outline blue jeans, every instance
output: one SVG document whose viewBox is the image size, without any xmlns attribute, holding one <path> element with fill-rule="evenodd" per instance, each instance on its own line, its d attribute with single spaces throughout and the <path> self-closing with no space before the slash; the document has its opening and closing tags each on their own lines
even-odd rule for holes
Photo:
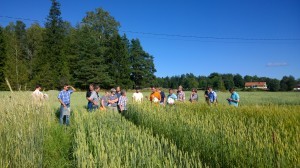
<svg viewBox="0 0 300 168">
<path fill-rule="evenodd" d="M 59 121 L 62 126 L 63 124 L 63 120 L 64 116 L 66 116 L 66 125 L 69 125 L 70 123 L 69 119 L 70 115 L 65 115 L 63 113 L 65 109 L 64 110 L 65 107 L 62 105 L 61 104 L 60 110 L 60 114 Z M 66 108 L 70 108 L 70 105 L 66 105 L 67 107 Z"/>
<path fill-rule="evenodd" d="M 93 109 L 93 103 L 89 101 L 87 105 L 87 108 L 90 113 Z"/>
<path fill-rule="evenodd" d="M 99 109 L 99 105 L 93 105 L 93 111 L 95 111 Z"/>
</svg>

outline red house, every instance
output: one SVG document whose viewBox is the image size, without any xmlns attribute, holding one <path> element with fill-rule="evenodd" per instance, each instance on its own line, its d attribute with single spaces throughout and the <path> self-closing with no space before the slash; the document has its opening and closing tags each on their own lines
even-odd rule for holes
<svg viewBox="0 0 300 168">
<path fill-rule="evenodd" d="M 256 89 L 260 89 L 267 90 L 267 86 L 266 82 L 246 82 L 245 85 L 246 90 L 247 89 L 251 88 Z"/>
</svg>

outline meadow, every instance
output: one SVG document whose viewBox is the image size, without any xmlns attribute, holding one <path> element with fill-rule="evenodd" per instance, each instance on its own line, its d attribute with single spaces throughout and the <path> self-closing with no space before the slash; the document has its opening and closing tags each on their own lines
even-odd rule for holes
<svg viewBox="0 0 300 168">
<path fill-rule="evenodd" d="M 161 107 L 151 105 L 147 100 L 139 105 L 130 103 L 132 93 L 128 93 L 129 103 L 127 113 L 123 116 L 117 113 L 98 111 L 89 114 L 85 109 L 86 103 L 84 92 L 76 92 L 72 95 L 71 102 L 72 115 L 70 126 L 59 126 L 57 117 L 59 104 L 57 100 L 58 91 L 48 91 L 49 99 L 42 103 L 34 103 L 31 99 L 31 92 L 0 92 L 0 136 L 0 167 L 300 167 L 300 92 L 239 92 L 241 99 L 240 108 L 235 108 L 227 105 L 226 99 L 230 93 L 218 93 L 219 105 L 211 107 L 207 106 L 202 98 L 203 92 L 198 92 L 200 98 L 198 103 L 178 103 L 174 106 Z M 145 96 L 149 96 L 150 92 L 144 92 Z"/>
</svg>

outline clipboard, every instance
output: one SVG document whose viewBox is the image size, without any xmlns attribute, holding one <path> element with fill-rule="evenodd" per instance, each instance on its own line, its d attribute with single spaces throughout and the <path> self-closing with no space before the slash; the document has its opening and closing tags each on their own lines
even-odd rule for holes
<svg viewBox="0 0 300 168">
<path fill-rule="evenodd" d="M 68 115 L 69 117 L 70 113 L 70 107 L 66 108 L 63 108 L 63 115 Z"/>
</svg>

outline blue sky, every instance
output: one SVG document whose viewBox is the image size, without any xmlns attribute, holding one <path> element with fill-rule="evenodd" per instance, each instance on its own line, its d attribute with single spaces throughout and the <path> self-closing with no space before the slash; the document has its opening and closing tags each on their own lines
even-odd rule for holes
<svg viewBox="0 0 300 168">
<path fill-rule="evenodd" d="M 291 75 L 300 79 L 300 0 L 247 0 L 243 1 L 237 0 L 202 0 L 114 0 L 65 0 L 61 1 L 61 10 L 63 19 L 68 21 L 75 25 L 84 17 L 87 11 L 91 11 L 96 8 L 101 7 L 110 13 L 115 19 L 121 23 L 120 32 L 125 31 L 129 38 L 139 38 L 145 51 L 154 56 L 157 71 L 156 75 L 160 77 L 192 73 L 196 75 L 208 75 L 213 72 L 264 76 L 281 79 L 285 75 Z M 51 2 L 46 0 L 33 0 L 29 1 L 15 0 L 1 0 L 0 12 L 0 16 L 4 16 L 28 18 L 44 21 L 48 14 Z M 228 38 L 265 39 L 299 39 L 290 41 L 258 40 L 239 40 L 225 39 L 221 40 L 201 38 L 185 37 L 186 36 Z M 14 20 L 6 18 L 0 17 L 0 25 L 5 26 L 9 22 Z M 130 33 L 130 31 L 137 32 L 176 35 L 182 36 L 171 36 Z M 29 21 L 23 21 L 29 26 L 33 22 Z"/>
</svg>

